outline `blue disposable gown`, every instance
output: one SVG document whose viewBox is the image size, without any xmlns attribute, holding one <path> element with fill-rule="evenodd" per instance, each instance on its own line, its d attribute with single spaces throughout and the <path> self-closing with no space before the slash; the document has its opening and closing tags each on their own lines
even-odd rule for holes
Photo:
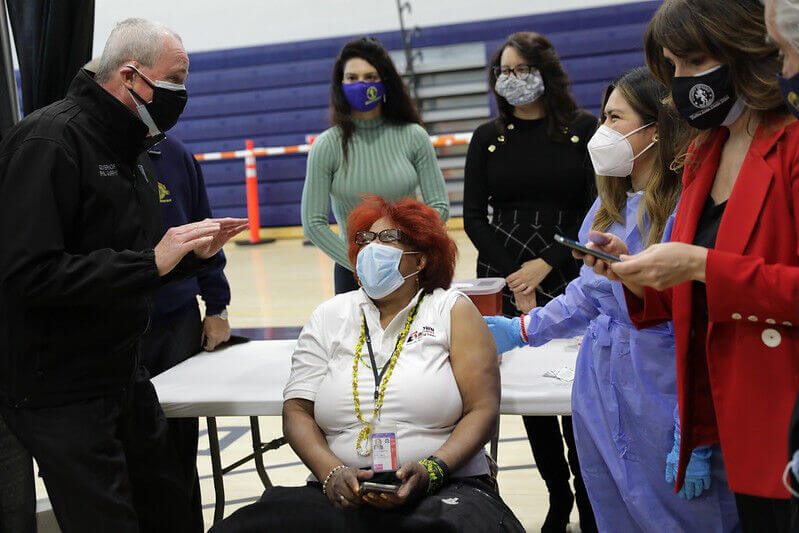
<svg viewBox="0 0 799 533">
<path fill-rule="evenodd" d="M 720 448 L 713 447 L 711 489 L 689 502 L 674 493 L 674 486 L 665 481 L 666 456 L 672 448 L 676 397 L 676 362 L 674 332 L 671 323 L 638 332 L 630 322 L 621 283 L 612 282 L 583 265 L 579 277 L 568 285 L 564 294 L 531 312 L 528 333 L 531 346 L 540 346 L 553 339 L 585 335 L 577 358 L 572 395 L 572 419 L 581 471 L 600 531 L 613 532 L 644 531 L 681 531 L 724 532 L 738 530 L 738 519 L 734 499 L 728 487 Z M 632 254 L 642 251 L 645 240 L 638 226 L 637 214 L 642 195 L 629 193 L 625 210 L 626 224 L 615 223 L 608 231 L 622 238 Z M 579 234 L 580 242 L 585 242 L 599 204 L 597 200 L 584 221 Z"/>
</svg>

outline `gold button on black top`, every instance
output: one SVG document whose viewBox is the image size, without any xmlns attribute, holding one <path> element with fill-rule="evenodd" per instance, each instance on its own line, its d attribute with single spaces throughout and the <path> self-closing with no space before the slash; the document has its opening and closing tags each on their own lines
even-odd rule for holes
<svg viewBox="0 0 799 533">
<path fill-rule="evenodd" d="M 572 143 L 578 143 L 579 141 L 580 140 L 578 136 L 574 135 L 575 136 L 572 136 L 570 140 L 571 140 Z"/>
<path fill-rule="evenodd" d="M 514 124 L 509 124 L 507 127 L 508 130 L 513 130 L 515 128 Z"/>
<path fill-rule="evenodd" d="M 496 150 L 496 146 L 494 145 L 489 145 L 488 147 L 488 151 L 490 152 L 494 152 Z"/>
<path fill-rule="evenodd" d="M 498 142 L 503 143 L 501 142 L 505 142 L 505 136 L 503 135 L 499 135 L 497 138 Z"/>
</svg>

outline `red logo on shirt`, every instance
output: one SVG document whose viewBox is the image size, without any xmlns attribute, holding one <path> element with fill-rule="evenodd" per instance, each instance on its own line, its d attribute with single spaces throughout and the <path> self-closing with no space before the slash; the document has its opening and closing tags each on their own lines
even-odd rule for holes
<svg viewBox="0 0 799 533">
<path fill-rule="evenodd" d="M 427 326 L 423 326 L 420 330 L 416 330 L 409 334 L 405 344 L 410 343 L 417 341 L 423 337 L 435 337 L 435 332 L 434 328 Z"/>
</svg>

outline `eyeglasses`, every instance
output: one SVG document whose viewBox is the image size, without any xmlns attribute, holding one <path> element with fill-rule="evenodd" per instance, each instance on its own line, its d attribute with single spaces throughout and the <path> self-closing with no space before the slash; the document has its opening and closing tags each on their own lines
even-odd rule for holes
<svg viewBox="0 0 799 533">
<path fill-rule="evenodd" d="M 376 238 L 380 241 L 386 243 L 396 242 L 405 240 L 406 236 L 400 229 L 386 229 L 377 233 L 370 231 L 360 231 L 355 234 L 355 243 L 359 245 L 364 245 L 373 242 Z"/>
<path fill-rule="evenodd" d="M 523 79 L 530 75 L 530 73 L 536 70 L 534 66 L 525 64 L 520 64 L 513 68 L 504 66 L 496 66 L 492 67 L 494 75 L 498 77 L 501 75 L 509 75 L 512 73 L 518 78 Z"/>
</svg>

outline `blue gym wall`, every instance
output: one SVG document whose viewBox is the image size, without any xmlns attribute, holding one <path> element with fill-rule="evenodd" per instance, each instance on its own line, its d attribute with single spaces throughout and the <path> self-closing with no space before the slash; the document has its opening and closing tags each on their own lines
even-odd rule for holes
<svg viewBox="0 0 799 533">
<path fill-rule="evenodd" d="M 303 144 L 308 134 L 317 134 L 328 127 L 327 109 L 329 85 L 333 61 L 341 46 L 356 35 L 341 37 L 190 54 L 191 72 L 187 83 L 190 99 L 180 122 L 171 133 L 185 142 L 194 153 L 244 149 L 244 139 L 253 138 L 256 146 L 277 146 Z M 571 11 L 422 28 L 413 45 L 420 48 L 475 43 L 482 45 L 487 59 L 508 35 L 517 31 L 536 31 L 545 35 L 552 41 L 573 83 L 572 92 L 580 106 L 597 115 L 603 90 L 608 82 L 623 71 L 643 64 L 642 37 L 645 25 L 660 2 L 652 1 Z M 257 158 L 261 226 L 291 226 L 300 224 L 300 202 L 306 162 L 306 155 Z M 215 216 L 246 216 L 243 159 L 202 163 L 210 202 Z M 373 34 L 390 50 L 401 49 L 399 31 Z M 459 203 L 458 184 L 453 182 L 450 193 L 454 204 Z M 462 179 L 462 174 L 444 172 L 448 180 Z M 453 122 L 452 132 L 439 129 L 434 133 L 454 133 L 459 123 Z M 488 93 L 476 95 L 488 105 Z"/>
</svg>

